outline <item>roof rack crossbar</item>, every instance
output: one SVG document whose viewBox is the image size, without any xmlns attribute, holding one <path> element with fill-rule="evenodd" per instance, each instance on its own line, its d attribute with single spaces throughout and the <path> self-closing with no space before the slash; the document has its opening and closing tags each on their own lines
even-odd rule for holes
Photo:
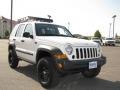
<svg viewBox="0 0 120 90">
<path fill-rule="evenodd" d="M 28 16 L 20 19 L 18 19 L 18 23 L 30 21 L 36 21 L 45 22 L 52 23 L 53 21 L 53 19 L 42 18 L 38 17 Z"/>
</svg>

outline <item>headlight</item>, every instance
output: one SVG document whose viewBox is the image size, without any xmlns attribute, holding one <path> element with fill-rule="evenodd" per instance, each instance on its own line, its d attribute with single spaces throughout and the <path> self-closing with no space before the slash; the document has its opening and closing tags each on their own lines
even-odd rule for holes
<svg viewBox="0 0 120 90">
<path fill-rule="evenodd" d="M 98 43 L 98 51 L 100 54 L 101 50 L 101 47 Z"/>
<path fill-rule="evenodd" d="M 99 43 L 98 46 L 99 49 L 101 47 Z"/>
<path fill-rule="evenodd" d="M 66 45 L 65 49 L 68 54 L 71 55 L 73 51 L 73 49 L 71 45 Z"/>
</svg>

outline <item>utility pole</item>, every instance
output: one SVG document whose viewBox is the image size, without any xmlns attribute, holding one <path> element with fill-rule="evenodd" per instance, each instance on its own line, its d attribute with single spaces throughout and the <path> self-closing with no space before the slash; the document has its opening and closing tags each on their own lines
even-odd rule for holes
<svg viewBox="0 0 120 90">
<path fill-rule="evenodd" d="M 109 37 L 110 39 L 111 29 L 111 24 L 113 23 L 108 24 L 110 25 L 109 30 Z"/>
<path fill-rule="evenodd" d="M 116 15 L 115 15 L 111 18 L 113 18 L 113 39 L 114 37 L 114 27 Z"/>
<path fill-rule="evenodd" d="M 13 11 L 13 0 L 11 0 L 11 12 L 10 16 L 11 14 L 10 26 L 10 32 L 12 32 L 12 23 Z"/>
</svg>

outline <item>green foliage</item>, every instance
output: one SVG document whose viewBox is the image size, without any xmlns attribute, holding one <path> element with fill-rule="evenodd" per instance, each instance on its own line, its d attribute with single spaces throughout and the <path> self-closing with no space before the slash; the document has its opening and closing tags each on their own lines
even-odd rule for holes
<svg viewBox="0 0 120 90">
<path fill-rule="evenodd" d="M 72 35 L 76 38 L 82 38 L 83 36 L 79 34 L 74 34 Z"/>
<path fill-rule="evenodd" d="M 101 34 L 98 29 L 94 34 L 94 38 L 95 37 L 101 38 Z"/>
<path fill-rule="evenodd" d="M 5 33 L 5 37 L 9 36 L 9 34 L 10 34 L 8 30 L 6 30 Z"/>
<path fill-rule="evenodd" d="M 81 39 L 84 39 L 89 40 L 89 37 L 85 36 Z"/>
</svg>

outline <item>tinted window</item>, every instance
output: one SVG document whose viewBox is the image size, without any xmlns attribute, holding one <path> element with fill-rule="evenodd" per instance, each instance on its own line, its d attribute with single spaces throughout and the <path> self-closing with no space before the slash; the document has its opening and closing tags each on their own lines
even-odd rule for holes
<svg viewBox="0 0 120 90">
<path fill-rule="evenodd" d="M 106 40 L 113 40 L 113 38 L 106 38 Z"/>
<path fill-rule="evenodd" d="M 29 32 L 31 36 L 32 34 L 33 36 L 33 28 L 31 24 L 28 24 L 26 27 L 24 32 Z"/>
<path fill-rule="evenodd" d="M 17 37 L 21 37 L 22 31 L 24 30 L 24 26 L 26 25 L 22 24 L 21 25 L 20 24 L 18 28 L 15 36 Z"/>
</svg>

